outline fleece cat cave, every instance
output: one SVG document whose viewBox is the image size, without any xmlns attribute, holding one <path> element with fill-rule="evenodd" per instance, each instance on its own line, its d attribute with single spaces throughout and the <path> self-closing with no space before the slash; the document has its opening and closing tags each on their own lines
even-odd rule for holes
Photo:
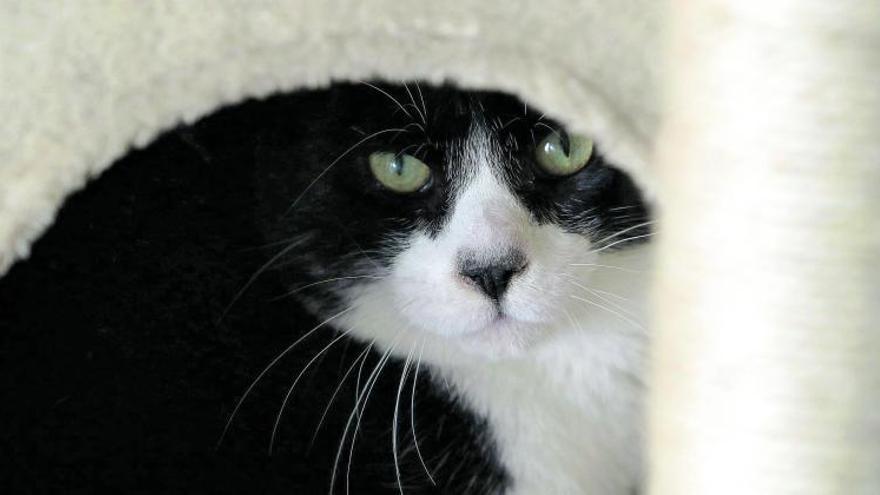
<svg viewBox="0 0 880 495">
<path fill-rule="evenodd" d="M 872 0 L 699 0 L 695 1 L 597 0 L 394 2 L 385 0 L 150 2 L 131 0 L 84 2 L 4 0 L 0 7 L 0 275 L 16 263 L 27 263 L 30 247 L 51 224 L 66 197 L 82 188 L 119 158 L 181 122 L 192 122 L 226 105 L 278 92 L 364 79 L 450 81 L 462 87 L 512 92 L 574 129 L 592 134 L 611 158 L 635 177 L 657 208 L 659 252 L 654 277 L 652 378 L 649 405 L 649 482 L 651 494 L 867 494 L 880 492 L 880 141 L 880 4 Z"/>
</svg>

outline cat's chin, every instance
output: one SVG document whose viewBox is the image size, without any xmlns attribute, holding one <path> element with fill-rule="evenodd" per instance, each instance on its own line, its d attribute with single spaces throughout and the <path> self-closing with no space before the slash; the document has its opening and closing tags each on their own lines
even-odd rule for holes
<svg viewBox="0 0 880 495">
<path fill-rule="evenodd" d="M 543 326 L 518 320 L 508 317 L 499 317 L 477 330 L 453 337 L 461 348 L 470 354 L 490 360 L 514 359 L 526 355 L 538 343 L 545 333 Z"/>
</svg>

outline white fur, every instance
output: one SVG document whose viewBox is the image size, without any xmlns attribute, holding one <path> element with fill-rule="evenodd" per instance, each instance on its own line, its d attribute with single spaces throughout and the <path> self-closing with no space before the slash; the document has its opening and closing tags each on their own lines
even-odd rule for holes
<svg viewBox="0 0 880 495">
<path fill-rule="evenodd" d="M 641 433 L 643 383 L 641 379 L 647 336 L 632 324 L 606 311 L 585 303 L 583 307 L 568 309 L 575 313 L 576 329 L 560 321 L 560 328 L 522 358 L 460 366 L 441 367 L 442 371 L 476 410 L 488 417 L 500 451 L 502 461 L 513 477 L 512 494 L 628 494 L 640 481 L 642 468 Z M 644 284 L 633 280 L 614 284 L 613 277 L 593 277 L 592 286 L 628 297 L 633 310 L 643 313 Z M 645 267 L 646 248 L 619 256 L 607 256 L 616 264 Z M 607 301 L 596 300 L 607 307 Z"/>
<path fill-rule="evenodd" d="M 447 380 L 474 411 L 488 419 L 501 459 L 512 478 L 511 494 L 628 494 L 639 482 L 642 470 L 641 433 L 642 370 L 647 337 L 643 327 L 649 253 L 646 246 L 614 253 L 596 252 L 583 236 L 567 233 L 554 225 L 538 225 L 493 171 L 492 162 L 497 158 L 489 142 L 477 131 L 460 157 L 471 171 L 462 175 L 453 211 L 436 239 L 420 233 L 412 237 L 385 279 L 351 292 L 352 311 L 344 315 L 343 325 L 354 329 L 353 333 L 401 356 L 421 355 L 437 377 Z M 462 251 L 476 252 L 488 258 L 511 248 L 521 249 L 528 257 L 528 268 L 513 279 L 501 305 L 505 317 L 499 321 L 492 302 L 458 275 L 456 257 Z"/>
</svg>

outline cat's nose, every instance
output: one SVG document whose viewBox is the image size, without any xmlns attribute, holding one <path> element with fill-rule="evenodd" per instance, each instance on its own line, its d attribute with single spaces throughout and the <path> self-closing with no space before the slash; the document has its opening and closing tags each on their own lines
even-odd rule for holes
<svg viewBox="0 0 880 495">
<path fill-rule="evenodd" d="M 526 257 L 517 252 L 498 258 L 484 261 L 471 258 L 463 258 L 459 265 L 459 273 L 488 297 L 497 303 L 502 299 L 513 277 L 524 270 L 527 265 Z"/>
</svg>

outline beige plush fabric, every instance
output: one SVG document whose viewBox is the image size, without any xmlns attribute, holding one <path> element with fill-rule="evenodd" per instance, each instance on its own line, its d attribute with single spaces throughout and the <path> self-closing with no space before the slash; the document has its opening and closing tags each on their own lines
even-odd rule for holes
<svg viewBox="0 0 880 495">
<path fill-rule="evenodd" d="M 438 2 L 402 2 L 387 0 L 319 0 L 304 1 L 189 0 L 179 1 L 103 0 L 63 1 L 3 0 L 0 4 L 0 138 L 0 274 L 16 259 L 26 256 L 31 242 L 50 224 L 61 201 L 133 146 L 145 145 L 161 131 L 182 121 L 192 121 L 223 105 L 277 91 L 328 84 L 331 80 L 367 78 L 449 80 L 471 87 L 492 87 L 514 92 L 574 126 L 597 134 L 613 158 L 643 172 L 657 122 L 658 3 L 648 0 L 579 3 L 568 0 L 457 0 Z"/>
<path fill-rule="evenodd" d="M 880 493 L 880 262 L 880 78 L 880 8 L 875 0 L 677 0 L 668 5 L 658 0 L 456 0 L 416 2 L 381 0 L 246 1 L 242 0 L 0 0 L 0 275 L 28 253 L 30 244 L 50 225 L 62 201 L 134 146 L 145 145 L 164 129 L 199 118 L 221 106 L 278 91 L 324 85 L 335 79 L 422 79 L 512 91 L 575 128 L 595 135 L 611 158 L 632 173 L 660 204 L 660 248 L 652 435 L 653 494 Z M 666 26 L 675 34 L 670 65 L 663 64 Z M 654 144 L 659 144 L 660 160 L 652 167 Z"/>
</svg>

